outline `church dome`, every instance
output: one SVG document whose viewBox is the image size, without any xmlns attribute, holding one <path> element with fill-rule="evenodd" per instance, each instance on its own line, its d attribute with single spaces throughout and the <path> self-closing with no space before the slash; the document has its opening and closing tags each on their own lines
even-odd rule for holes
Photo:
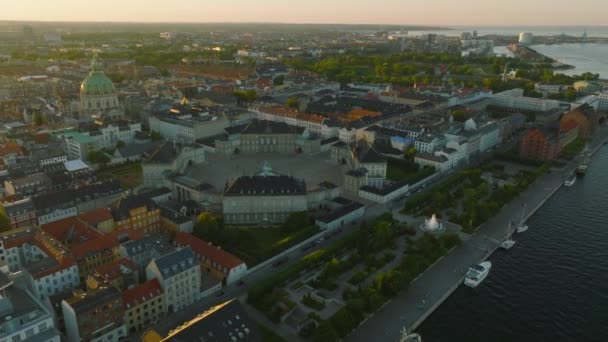
<svg viewBox="0 0 608 342">
<path fill-rule="evenodd" d="M 88 76 L 84 80 L 81 85 L 80 92 L 80 96 L 87 95 L 93 96 L 104 95 L 109 95 L 117 93 L 111 80 L 106 76 L 97 60 L 94 60 L 92 64 L 92 69 Z"/>
</svg>

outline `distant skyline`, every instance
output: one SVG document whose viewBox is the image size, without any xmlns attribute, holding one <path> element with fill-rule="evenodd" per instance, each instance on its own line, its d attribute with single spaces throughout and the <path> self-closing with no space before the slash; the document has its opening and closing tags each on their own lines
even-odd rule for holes
<svg viewBox="0 0 608 342">
<path fill-rule="evenodd" d="M 608 0 L 579 0 L 574 3 L 550 0 L 459 0 L 315 0 L 298 1 L 288 0 L 182 0 L 174 2 L 163 0 L 108 0 L 96 1 L 74 0 L 0 0 L 0 20 L 33 21 L 91 21 L 140 22 L 241 22 L 367 24 L 394 24 L 398 25 L 461 26 L 483 25 L 487 26 L 562 25 L 606 25 L 606 14 L 608 10 Z"/>
</svg>

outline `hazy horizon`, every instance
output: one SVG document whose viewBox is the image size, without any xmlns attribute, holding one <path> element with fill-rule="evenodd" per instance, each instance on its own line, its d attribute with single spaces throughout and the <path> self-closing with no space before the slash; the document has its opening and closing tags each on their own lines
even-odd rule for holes
<svg viewBox="0 0 608 342">
<path fill-rule="evenodd" d="M 369 0 L 311 0 L 300 2 L 273 0 L 226 0 L 217 2 L 212 0 L 183 0 L 176 6 L 166 6 L 167 2 L 155 0 L 131 0 L 127 1 L 107 0 L 100 2 L 86 2 L 79 0 L 56 0 L 52 1 L 24 0 L 13 2 L 2 0 L 4 10 L 0 15 L 0 20 L 15 21 L 150 23 L 231 23 L 310 24 L 383 25 L 447 26 L 531 26 L 606 26 L 605 15 L 608 11 L 608 2 L 597 0 L 579 0 L 574 8 L 568 3 L 558 3 L 551 0 L 538 0 L 534 2 L 521 0 L 480 2 L 476 0 L 463 0 L 457 3 L 449 0 L 436 0 L 416 1 L 394 0 L 375 1 Z"/>
</svg>

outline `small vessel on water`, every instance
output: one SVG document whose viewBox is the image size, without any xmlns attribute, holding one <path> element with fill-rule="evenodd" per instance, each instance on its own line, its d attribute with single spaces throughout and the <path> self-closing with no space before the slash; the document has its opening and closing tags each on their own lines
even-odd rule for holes
<svg viewBox="0 0 608 342">
<path fill-rule="evenodd" d="M 528 230 L 529 226 L 525 224 L 524 216 L 525 208 L 526 204 L 524 203 L 522 206 L 522 210 L 521 215 L 520 222 L 516 229 L 517 233 L 522 233 Z"/>
<path fill-rule="evenodd" d="M 570 176 L 564 183 L 565 186 L 570 187 L 575 184 L 577 178 L 576 174 L 574 174 Z"/>
<path fill-rule="evenodd" d="M 492 264 L 488 260 L 477 265 L 470 267 L 465 277 L 464 284 L 470 287 L 474 288 L 478 286 L 488 275 L 490 271 Z"/>
<path fill-rule="evenodd" d="M 576 174 L 581 175 L 585 175 L 589 166 L 591 157 L 591 151 L 587 145 L 581 153 L 582 156 L 582 160 L 576 170 Z"/>
<path fill-rule="evenodd" d="M 408 333 L 408 331 L 404 326 L 401 331 L 401 335 L 400 342 L 422 342 L 422 339 L 420 335 L 416 333 Z"/>
<path fill-rule="evenodd" d="M 511 221 L 507 228 L 507 230 L 505 240 L 504 239 L 500 245 L 501 248 L 508 250 L 512 248 L 515 245 L 516 241 L 511 239 L 512 234 L 513 234 Z"/>
</svg>

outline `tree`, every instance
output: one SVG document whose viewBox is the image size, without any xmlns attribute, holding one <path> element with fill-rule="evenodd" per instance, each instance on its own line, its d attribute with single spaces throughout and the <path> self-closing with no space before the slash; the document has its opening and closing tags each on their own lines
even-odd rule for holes
<svg viewBox="0 0 608 342">
<path fill-rule="evenodd" d="M 125 146 L 126 145 L 124 141 L 120 140 L 118 140 L 116 144 L 116 148 L 121 148 Z"/>
<path fill-rule="evenodd" d="M 565 91 L 564 96 L 564 97 L 566 100 L 571 102 L 576 100 L 577 98 L 577 91 L 573 88 L 569 88 Z"/>
<path fill-rule="evenodd" d="M 162 137 L 160 133 L 161 132 L 155 131 L 151 131 L 150 134 L 152 140 L 161 140 L 162 138 Z"/>
<path fill-rule="evenodd" d="M 300 104 L 298 99 L 294 97 L 289 97 L 287 100 L 286 105 L 287 107 L 295 109 L 298 109 Z"/>
<path fill-rule="evenodd" d="M 87 159 L 91 162 L 95 164 L 105 164 L 109 162 L 110 158 L 102 151 L 90 151 L 87 156 Z"/>
<path fill-rule="evenodd" d="M 330 319 L 332 325 L 340 337 L 343 337 L 347 335 L 357 326 L 357 322 L 350 311 L 349 311 L 347 307 L 343 307 L 334 314 Z"/>
<path fill-rule="evenodd" d="M 455 110 L 453 111 L 452 112 L 452 116 L 455 121 L 459 122 L 463 122 L 467 120 L 468 118 L 468 116 L 466 112 L 462 110 Z"/>
<path fill-rule="evenodd" d="M 44 124 L 44 118 L 40 112 L 39 111 L 35 111 L 37 112 L 34 112 L 33 120 L 35 125 L 38 126 L 40 126 Z"/>
<path fill-rule="evenodd" d="M 255 101 L 257 98 L 257 92 L 252 89 L 244 91 L 242 90 L 235 90 L 233 93 L 236 97 L 239 102 L 243 102 L 247 103 Z"/>
<path fill-rule="evenodd" d="M 0 205 L 0 232 L 2 232 L 7 231 L 11 229 L 10 221 L 7 214 L 6 213 L 4 206 Z"/>
<path fill-rule="evenodd" d="M 339 337 L 336 331 L 332 325 L 330 321 L 323 321 L 315 330 L 313 336 L 313 342 L 334 342 L 339 340 Z"/>
<path fill-rule="evenodd" d="M 216 242 L 221 239 L 222 231 L 222 225 L 220 219 L 209 212 L 204 211 L 197 218 L 197 220 L 193 230 L 194 231 L 194 235 L 204 240 L 207 240 L 212 242 Z"/>
<path fill-rule="evenodd" d="M 284 75 L 280 75 L 273 79 L 273 85 L 275 86 L 279 86 L 284 84 L 285 77 Z"/>
</svg>

